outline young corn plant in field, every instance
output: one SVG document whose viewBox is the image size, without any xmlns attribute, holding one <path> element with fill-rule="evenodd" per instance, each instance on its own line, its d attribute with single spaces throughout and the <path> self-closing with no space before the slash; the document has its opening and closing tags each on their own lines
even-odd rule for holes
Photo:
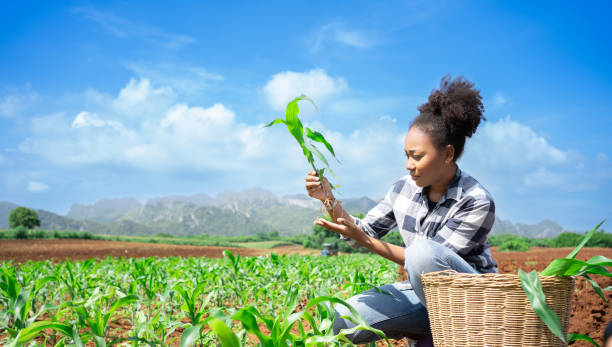
<svg viewBox="0 0 612 347">
<path fill-rule="evenodd" d="M 318 169 L 314 163 L 314 155 L 318 158 L 332 174 L 336 175 L 330 168 L 328 160 L 319 150 L 313 142 L 318 142 L 324 145 L 331 154 L 336 158 L 333 148 L 321 133 L 314 131 L 309 128 L 304 128 L 298 116 L 299 112 L 298 101 L 305 100 L 311 102 L 318 112 L 318 108 L 312 99 L 303 94 L 288 103 L 286 110 L 285 119 L 279 118 L 272 121 L 266 127 L 280 123 L 285 124 L 289 132 L 296 140 L 302 149 L 303 153 L 313 170 L 317 172 L 321 179 L 326 168 Z M 331 185 L 332 189 L 338 187 Z"/>
<path fill-rule="evenodd" d="M 545 296 L 543 292 L 539 276 L 584 276 L 591 285 L 597 294 L 607 303 L 602 291 L 598 283 L 592 279 L 589 275 L 594 274 L 612 277 L 612 275 L 606 267 L 612 266 L 612 260 L 603 256 L 595 256 L 585 262 L 575 258 L 579 251 L 584 247 L 594 234 L 604 222 L 604 220 L 586 234 L 581 242 L 567 257 L 555 259 L 539 274 L 534 270 L 530 273 L 526 273 L 520 268 L 518 272 L 522 287 L 534 311 L 557 337 L 565 342 L 570 342 L 576 340 L 585 340 L 597 346 L 599 345 L 588 335 L 576 333 L 570 333 L 566 339 L 563 333 L 560 319 L 556 314 L 545 302 Z"/>
<path fill-rule="evenodd" d="M 121 308 L 139 300 L 139 297 L 135 295 L 128 295 L 113 301 L 107 311 L 103 313 L 104 302 L 108 301 L 113 294 L 101 297 L 99 300 L 96 300 L 94 308 L 88 310 L 84 305 L 76 305 L 72 308 L 77 314 L 82 324 L 83 325 L 88 327 L 96 347 L 105 347 L 109 320 L 115 311 Z"/>
<path fill-rule="evenodd" d="M 350 342 L 346 336 L 358 330 L 369 330 L 379 335 L 390 345 L 388 340 L 383 332 L 368 325 L 354 308 L 342 300 L 334 297 L 324 296 L 318 296 L 308 301 L 303 311 L 292 313 L 297 306 L 298 298 L 298 289 L 292 289 L 285 303 L 285 310 L 281 310 L 276 316 L 262 314 L 253 306 L 245 307 L 233 314 L 230 318 L 241 322 L 244 329 L 258 338 L 260 346 L 265 347 L 314 346 L 322 346 L 337 345 Z M 218 337 L 224 347 L 239 347 L 243 346 L 240 340 L 227 323 L 217 318 L 211 318 L 208 323 L 211 329 Z M 344 305 L 351 311 L 351 316 L 344 317 L 356 323 L 354 328 L 342 330 L 337 335 L 333 335 L 334 308 L 324 303 Z M 270 334 L 264 334 L 259 326 L 262 321 Z M 304 322 L 308 323 L 312 330 L 307 332 L 304 327 Z M 298 334 L 291 332 L 297 323 Z M 311 314 L 309 309 L 314 309 Z"/>
<path fill-rule="evenodd" d="M 42 288 L 49 282 L 56 281 L 56 278 L 52 276 L 45 276 L 41 278 L 28 277 L 22 284 L 17 278 L 17 274 L 7 268 L 3 268 L 0 277 L 0 302 L 4 308 L 0 312 L 0 328 L 8 330 L 10 336 L 15 337 L 24 329 L 32 325 L 41 314 L 54 307 L 52 303 L 44 303 L 37 309 L 37 299 Z M 35 284 L 29 288 L 24 285 L 29 282 Z"/>
</svg>

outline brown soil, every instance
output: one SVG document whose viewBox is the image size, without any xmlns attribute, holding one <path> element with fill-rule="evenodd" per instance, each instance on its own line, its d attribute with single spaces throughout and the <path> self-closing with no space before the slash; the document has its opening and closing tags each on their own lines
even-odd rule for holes
<svg viewBox="0 0 612 347">
<path fill-rule="evenodd" d="M 165 244 L 107 241 L 96 240 L 62 239 L 50 240 L 36 239 L 34 240 L 0 240 L 0 260 L 6 261 L 11 259 L 15 262 L 25 262 L 29 260 L 47 260 L 62 261 L 68 258 L 72 260 L 85 260 L 91 258 L 103 258 L 107 256 L 132 258 L 156 256 L 165 257 L 175 256 L 188 257 L 203 257 L 216 258 L 223 257 L 223 250 L 227 249 L 234 253 L 239 253 L 244 256 L 258 256 L 274 252 L 278 254 L 312 254 L 318 252 L 298 246 L 282 246 L 271 249 L 237 248 L 208 246 L 173 245 Z"/>
<path fill-rule="evenodd" d="M 223 257 L 222 251 L 226 249 L 244 256 L 257 256 L 273 252 L 279 254 L 315 254 L 319 252 L 298 246 L 284 246 L 271 249 L 234 248 L 203 246 L 170 245 L 146 243 L 122 242 L 90 240 L 0 240 L 0 260 L 6 261 L 25 262 L 29 260 L 47 260 L 62 261 L 67 258 L 74 260 L 85 260 L 93 257 L 102 258 L 107 256 L 124 257 L 174 256 L 193 257 Z M 588 335 L 601 345 L 604 328 L 612 319 L 612 308 L 602 300 L 585 280 L 578 278 L 576 283 L 572 305 L 572 312 L 569 331 Z M 541 271 L 555 258 L 565 257 L 572 249 L 533 248 L 528 252 L 508 252 L 502 253 L 493 248 L 493 257 L 498 263 L 500 273 L 516 273 L 520 267 L 527 272 L 533 270 Z M 596 255 L 602 255 L 612 259 L 612 248 L 583 248 L 577 258 L 584 260 Z M 612 285 L 612 278 L 593 276 L 602 288 Z M 588 342 L 576 341 L 571 346 L 591 346 Z M 393 346 L 406 346 L 405 341 L 393 341 Z M 603 292 L 607 300 L 612 300 L 612 292 Z"/>
</svg>

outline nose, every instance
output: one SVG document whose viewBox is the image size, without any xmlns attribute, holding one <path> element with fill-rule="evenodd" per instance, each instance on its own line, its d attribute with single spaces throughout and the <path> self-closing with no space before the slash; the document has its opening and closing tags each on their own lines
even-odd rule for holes
<svg viewBox="0 0 612 347">
<path fill-rule="evenodd" d="M 406 162 L 406 169 L 409 171 L 413 171 L 415 168 L 415 166 L 413 162 L 409 157 Z"/>
</svg>

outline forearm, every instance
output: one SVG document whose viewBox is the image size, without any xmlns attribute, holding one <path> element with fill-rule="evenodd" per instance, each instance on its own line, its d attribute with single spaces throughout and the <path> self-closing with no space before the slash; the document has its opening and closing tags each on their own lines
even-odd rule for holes
<svg viewBox="0 0 612 347">
<path fill-rule="evenodd" d="M 358 242 L 358 243 L 373 252 L 402 266 L 404 266 L 405 260 L 405 254 L 404 252 L 405 248 L 400 246 L 385 242 L 370 236 L 363 232 L 353 239 Z"/>
<path fill-rule="evenodd" d="M 334 198 L 322 202 L 331 218 L 334 223 L 336 223 L 338 218 L 343 218 L 353 223 L 355 222 L 352 216 L 347 213 L 344 209 L 340 202 Z"/>
</svg>

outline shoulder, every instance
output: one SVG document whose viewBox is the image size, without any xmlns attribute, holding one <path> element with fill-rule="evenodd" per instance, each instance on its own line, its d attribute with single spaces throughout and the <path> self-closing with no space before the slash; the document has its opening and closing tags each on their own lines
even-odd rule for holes
<svg viewBox="0 0 612 347">
<path fill-rule="evenodd" d="M 409 174 L 399 179 L 395 182 L 393 184 L 390 190 L 393 193 L 399 195 L 412 195 L 419 190 L 418 188 L 412 179 Z"/>
<path fill-rule="evenodd" d="M 493 197 L 490 193 L 480 182 L 470 175 L 464 171 L 461 171 L 459 180 L 458 185 L 461 190 L 461 195 L 460 200 L 472 202 L 470 204 L 485 205 L 491 205 L 494 209 L 494 201 Z"/>
</svg>

